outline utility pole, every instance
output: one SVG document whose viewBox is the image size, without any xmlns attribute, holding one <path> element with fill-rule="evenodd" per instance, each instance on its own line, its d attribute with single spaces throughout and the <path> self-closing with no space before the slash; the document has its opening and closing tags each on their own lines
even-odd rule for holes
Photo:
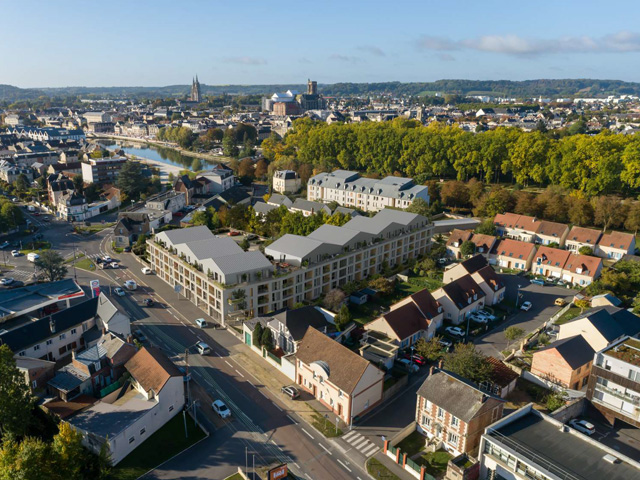
<svg viewBox="0 0 640 480">
<path fill-rule="evenodd" d="M 183 416 L 185 432 L 185 438 L 188 438 L 188 433 L 186 419 L 186 410 L 183 410 Z"/>
<path fill-rule="evenodd" d="M 188 402 L 193 403 L 190 395 L 190 391 L 189 370 L 189 350 L 187 347 L 185 350 L 186 374 L 187 384 L 187 398 Z"/>
</svg>

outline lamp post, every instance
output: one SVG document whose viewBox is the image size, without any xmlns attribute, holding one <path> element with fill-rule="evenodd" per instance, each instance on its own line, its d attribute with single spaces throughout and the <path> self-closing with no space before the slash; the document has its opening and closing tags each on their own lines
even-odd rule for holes
<svg viewBox="0 0 640 480">
<path fill-rule="evenodd" d="M 517 286 L 517 290 L 516 303 L 515 305 L 517 310 L 518 306 L 520 296 L 519 291 L 522 287 L 519 283 Z"/>
<path fill-rule="evenodd" d="M 409 375 L 411 375 L 413 368 L 413 361 L 414 347 L 415 349 L 414 345 L 411 345 L 410 350 L 411 350 L 410 367 L 410 371 Z"/>
</svg>

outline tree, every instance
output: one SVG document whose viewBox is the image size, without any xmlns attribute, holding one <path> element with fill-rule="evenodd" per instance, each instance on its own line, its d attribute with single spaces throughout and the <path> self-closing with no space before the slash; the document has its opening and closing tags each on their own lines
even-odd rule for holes
<svg viewBox="0 0 640 480">
<path fill-rule="evenodd" d="M 594 211 L 593 207 L 589 201 L 583 198 L 575 197 L 571 197 L 570 206 L 568 212 L 568 217 L 570 222 L 575 225 L 584 226 L 592 225 L 594 220 Z"/>
<path fill-rule="evenodd" d="M 477 383 L 489 380 L 493 371 L 493 367 L 482 353 L 476 350 L 474 344 L 470 343 L 465 344 L 457 343 L 453 351 L 445 355 L 444 360 L 443 367 L 448 370 L 462 377 Z"/>
<path fill-rule="evenodd" d="M 617 226 L 623 223 L 624 215 L 623 217 L 624 209 L 620 198 L 615 196 L 600 196 L 595 199 L 594 204 L 595 223 L 603 227 L 603 231 L 605 231 L 611 226 Z"/>
<path fill-rule="evenodd" d="M 383 295 L 390 295 L 394 290 L 394 283 L 381 276 L 370 281 L 368 285 L 370 288 L 375 290 L 379 292 Z"/>
<path fill-rule="evenodd" d="M 322 303 L 324 307 L 334 312 L 338 310 L 346 297 L 345 293 L 339 289 L 333 289 L 326 293 Z"/>
<path fill-rule="evenodd" d="M 262 158 L 256 163 L 256 164 L 254 173 L 256 178 L 261 179 L 262 179 L 267 175 L 268 169 L 268 165 L 266 161 Z"/>
<path fill-rule="evenodd" d="M 523 337 L 525 333 L 523 329 L 513 325 L 506 328 L 504 332 L 505 337 L 508 341 L 507 346 L 508 350 L 510 342 L 516 341 Z"/>
<path fill-rule="evenodd" d="M 58 466 L 52 453 L 50 444 L 41 439 L 31 437 L 27 437 L 20 442 L 13 438 L 9 438 L 3 441 L 0 451 L 0 480 L 12 480 L 16 479 L 29 480 L 49 479 L 56 480 L 60 480 L 72 477 L 63 477 L 58 471 Z"/>
<path fill-rule="evenodd" d="M 584 246 L 579 248 L 578 253 L 581 255 L 594 256 L 594 253 L 592 248 L 588 246 Z"/>
<path fill-rule="evenodd" d="M 83 193 L 84 189 L 84 183 L 83 178 L 81 174 L 77 174 L 73 176 L 72 180 L 75 190 L 80 193 Z"/>
<path fill-rule="evenodd" d="M 426 342 L 424 338 L 420 338 L 415 345 L 415 349 L 416 353 L 420 355 L 426 359 L 430 361 L 436 360 L 442 356 L 443 348 L 439 342 L 441 337 L 435 336 Z"/>
<path fill-rule="evenodd" d="M 122 167 L 118 175 L 116 182 L 116 186 L 128 197 L 135 200 L 139 198 L 141 193 L 145 190 L 148 183 L 143 172 L 142 166 L 139 162 L 127 161 Z"/>
<path fill-rule="evenodd" d="M 202 225 L 209 226 L 211 219 L 209 212 L 206 210 L 204 211 L 197 211 L 192 215 L 192 219 L 191 223 L 196 226 L 200 226 Z"/>
<path fill-rule="evenodd" d="M 463 256 L 470 256 L 474 254 L 475 252 L 476 247 L 475 243 L 469 240 L 467 240 L 462 243 L 460 247 L 460 251 Z"/>
<path fill-rule="evenodd" d="M 466 184 L 460 181 L 450 181 L 445 183 L 441 186 L 440 193 L 441 200 L 446 206 L 457 207 L 468 206 L 470 199 L 470 193 Z"/>
<path fill-rule="evenodd" d="M 29 183 L 28 179 L 25 174 L 21 173 L 22 174 L 19 174 L 15 182 L 15 187 L 18 192 L 26 192 L 29 188 Z"/>
<path fill-rule="evenodd" d="M 230 157 L 234 157 L 234 158 L 238 156 L 239 151 L 235 143 L 233 136 L 229 133 L 229 129 L 226 130 L 222 142 L 224 155 Z"/>
<path fill-rule="evenodd" d="M 479 234 L 489 235 L 494 236 L 496 233 L 496 228 L 492 218 L 490 218 L 485 220 L 476 227 L 475 232 Z"/>
<path fill-rule="evenodd" d="M 252 342 L 255 347 L 260 347 L 261 345 L 263 331 L 263 327 L 261 323 L 257 322 L 253 330 L 252 338 Z"/>
<path fill-rule="evenodd" d="M 349 308 L 346 304 L 342 304 L 339 311 L 334 320 L 336 327 L 338 331 L 342 331 L 351 321 L 351 316 Z"/>
<path fill-rule="evenodd" d="M 35 262 L 36 267 L 41 270 L 47 280 L 51 282 L 61 280 L 67 275 L 67 269 L 64 258 L 56 251 L 52 250 L 45 250 L 39 254 L 39 258 Z"/>
<path fill-rule="evenodd" d="M 424 199 L 420 198 L 416 198 L 406 209 L 407 212 L 418 214 L 429 218 L 430 212 L 430 207 L 428 203 Z"/>
<path fill-rule="evenodd" d="M 82 478 L 82 471 L 85 466 L 88 459 L 88 453 L 84 448 L 82 444 L 82 434 L 72 428 L 68 422 L 62 421 L 59 425 L 59 432 L 54 436 L 52 446 L 52 452 L 55 456 L 57 471 L 62 477 L 71 479 Z"/>
<path fill-rule="evenodd" d="M 242 178 L 248 179 L 249 181 L 255 179 L 255 167 L 252 159 L 248 157 L 239 162 L 238 169 L 238 176 Z"/>
<path fill-rule="evenodd" d="M 84 189 L 84 195 L 88 203 L 92 203 L 98 201 L 102 193 L 102 189 L 98 183 L 92 183 L 87 185 Z"/>
<path fill-rule="evenodd" d="M 191 165 L 191 170 L 195 172 L 202 170 L 203 164 L 202 166 L 202 161 L 198 158 L 194 158 Z"/>
<path fill-rule="evenodd" d="M 591 308 L 591 304 L 590 300 L 586 299 L 579 299 L 574 301 L 575 306 L 581 309 L 581 314 L 583 313 L 585 309 Z"/>
<path fill-rule="evenodd" d="M 562 407 L 566 404 L 567 396 L 565 392 L 553 392 L 546 397 L 545 403 L 546 409 L 552 412 Z"/>
<path fill-rule="evenodd" d="M 635 202 L 629 209 L 625 223 L 625 229 L 634 231 L 634 234 L 637 235 L 640 228 L 640 202 Z"/>
<path fill-rule="evenodd" d="M 17 368 L 13 353 L 7 345 L 4 344 L 0 346 L 0 431 L 1 435 L 10 434 L 17 436 L 21 436 L 25 435 L 29 426 L 34 402 L 27 385 L 24 376 Z"/>
<path fill-rule="evenodd" d="M 273 350 L 273 338 L 272 334 L 271 329 L 267 328 L 264 328 L 261 334 L 261 346 L 262 346 L 268 350 Z"/>
</svg>

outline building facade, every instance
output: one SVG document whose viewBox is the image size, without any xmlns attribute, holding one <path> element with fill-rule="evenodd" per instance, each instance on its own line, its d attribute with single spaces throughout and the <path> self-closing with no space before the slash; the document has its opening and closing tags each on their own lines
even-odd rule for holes
<svg viewBox="0 0 640 480">
<path fill-rule="evenodd" d="M 301 180 L 299 176 L 295 171 L 289 170 L 279 170 L 273 173 L 273 191 L 281 193 L 297 193 L 301 187 Z"/>
<path fill-rule="evenodd" d="M 115 184 L 116 180 L 121 168 L 127 161 L 127 159 L 123 157 L 111 157 L 109 158 L 96 159 L 90 158 L 82 163 L 82 175 L 84 183 L 111 183 Z"/>
</svg>

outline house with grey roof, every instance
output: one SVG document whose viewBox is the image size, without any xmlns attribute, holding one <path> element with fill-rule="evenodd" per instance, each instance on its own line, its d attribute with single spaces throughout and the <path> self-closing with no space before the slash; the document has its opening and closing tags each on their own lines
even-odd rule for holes
<svg viewBox="0 0 640 480">
<path fill-rule="evenodd" d="M 408 178 L 389 176 L 382 179 L 372 179 L 360 177 L 358 172 L 338 170 L 329 173 L 320 173 L 310 178 L 307 185 L 307 199 L 311 201 L 318 201 L 326 203 L 337 202 L 340 206 L 353 207 L 366 212 L 377 211 L 387 207 L 400 208 L 406 208 L 412 204 L 415 199 L 419 198 L 429 203 L 428 186 L 416 185 L 412 179 Z"/>
<path fill-rule="evenodd" d="M 323 203 L 306 200 L 301 198 L 297 198 L 289 209 L 290 211 L 295 212 L 302 212 L 303 216 L 307 217 L 308 216 L 320 213 L 324 213 L 331 216 L 331 211 L 327 205 Z"/>
</svg>

